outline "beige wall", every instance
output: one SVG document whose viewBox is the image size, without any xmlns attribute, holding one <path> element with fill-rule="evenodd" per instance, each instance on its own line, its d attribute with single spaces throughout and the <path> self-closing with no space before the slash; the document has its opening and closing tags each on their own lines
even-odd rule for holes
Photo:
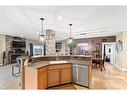
<svg viewBox="0 0 127 95">
<path fill-rule="evenodd" d="M 122 51 L 118 54 L 116 51 L 116 65 L 120 67 L 121 69 L 126 70 L 127 70 L 127 32 L 122 32 L 116 36 L 116 42 L 120 40 L 123 42 L 123 51 Z"/>
<path fill-rule="evenodd" d="M 7 50 L 6 49 L 6 44 L 5 46 L 6 40 L 5 39 L 5 35 L 1 35 L 0 33 L 0 64 L 2 64 L 3 55 L 3 51 Z"/>
</svg>

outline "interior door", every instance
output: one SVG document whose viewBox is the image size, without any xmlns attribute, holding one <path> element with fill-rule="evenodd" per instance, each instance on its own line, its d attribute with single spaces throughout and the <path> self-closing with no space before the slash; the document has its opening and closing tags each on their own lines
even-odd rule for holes
<svg viewBox="0 0 127 95">
<path fill-rule="evenodd" d="M 115 64 L 116 63 L 115 60 L 115 55 L 116 49 L 115 51 L 116 47 L 115 42 L 108 42 L 110 43 L 106 42 L 108 43 L 102 43 L 102 59 L 104 56 L 104 46 L 106 45 L 110 45 L 111 46 L 110 51 L 110 62 L 111 64 Z M 106 50 L 105 51 L 106 53 Z"/>
</svg>

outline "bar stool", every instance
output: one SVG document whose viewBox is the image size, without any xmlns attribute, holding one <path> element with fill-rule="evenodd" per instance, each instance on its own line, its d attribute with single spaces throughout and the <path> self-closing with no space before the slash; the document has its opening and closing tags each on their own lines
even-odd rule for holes
<svg viewBox="0 0 127 95">
<path fill-rule="evenodd" d="M 15 78 L 16 77 L 20 76 L 20 64 L 18 59 L 16 59 L 16 64 L 15 62 L 12 66 L 12 74 Z M 16 68 L 18 68 L 18 69 L 17 73 L 16 70 L 15 72 Z"/>
</svg>

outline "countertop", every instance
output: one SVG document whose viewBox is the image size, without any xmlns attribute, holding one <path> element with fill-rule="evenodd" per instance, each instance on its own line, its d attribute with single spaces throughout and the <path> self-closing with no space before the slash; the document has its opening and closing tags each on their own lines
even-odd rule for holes
<svg viewBox="0 0 127 95">
<path fill-rule="evenodd" d="M 51 65 L 55 65 L 68 64 L 69 63 L 74 64 L 87 65 L 87 66 L 91 65 L 91 61 L 79 60 L 64 60 L 65 61 L 67 61 L 67 63 L 53 64 L 48 63 L 51 61 L 40 61 L 30 64 L 32 65 L 26 66 L 24 67 L 26 67 L 34 69 L 36 69 L 46 66 Z M 59 61 L 64 61 L 62 60 Z"/>
<path fill-rule="evenodd" d="M 45 57 L 68 57 L 66 56 L 75 57 L 93 57 L 89 55 L 62 55 L 56 56 L 58 55 L 53 55 L 51 56 L 33 56 L 32 58 Z"/>
</svg>

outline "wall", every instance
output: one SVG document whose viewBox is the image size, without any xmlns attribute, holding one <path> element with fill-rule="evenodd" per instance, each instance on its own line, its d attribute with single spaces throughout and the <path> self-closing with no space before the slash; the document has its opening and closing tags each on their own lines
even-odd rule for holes
<svg viewBox="0 0 127 95">
<path fill-rule="evenodd" d="M 5 35 L 0 35 L 0 66 L 3 62 L 3 51 L 7 50 L 6 49 L 6 45 L 5 42 L 6 44 Z"/>
<path fill-rule="evenodd" d="M 26 51 L 30 51 L 30 46 L 29 45 L 30 43 L 39 45 L 42 44 L 42 43 L 37 40 L 29 39 L 21 38 L 20 41 L 26 41 Z M 6 39 L 6 50 L 7 52 L 11 50 L 12 50 L 11 45 L 12 40 L 14 40 L 13 37 L 14 36 L 8 36 L 7 34 Z"/>
<path fill-rule="evenodd" d="M 9 55 L 8 56 L 10 50 L 11 51 L 15 51 L 15 48 L 12 48 L 11 44 L 13 40 L 14 41 L 26 41 L 26 48 L 22 48 L 22 50 L 26 51 L 24 52 L 29 51 L 30 54 L 30 48 L 29 44 L 31 43 L 36 44 L 42 44 L 37 40 L 28 39 L 17 37 L 7 35 L 5 36 L 6 38 L 5 37 L 6 41 L 5 43 L 6 45 L 5 49 L 6 47 L 6 54 L 7 58 L 6 62 L 9 63 L 10 61 L 9 59 L 8 61 Z"/>
<path fill-rule="evenodd" d="M 16 49 L 17 48 L 12 47 L 12 41 L 21 41 L 25 42 L 26 39 L 24 38 L 14 36 L 6 35 L 6 39 L 5 37 L 6 41 L 6 62 L 7 64 L 11 63 L 11 59 L 13 54 L 16 54 L 16 51 L 15 53 Z M 25 52 L 25 48 L 21 48 L 23 52 L 24 50 Z"/>
<path fill-rule="evenodd" d="M 29 55 L 30 53 L 30 43 L 38 45 L 39 45 L 43 44 L 37 40 L 27 39 L 26 40 L 26 51 L 29 51 Z"/>
<path fill-rule="evenodd" d="M 116 36 L 116 42 L 120 40 L 123 42 L 123 50 L 119 53 L 116 52 L 116 65 L 123 70 L 126 70 L 127 72 L 127 32 L 122 32 Z"/>
<path fill-rule="evenodd" d="M 107 37 L 99 37 L 87 38 L 79 39 L 75 39 L 75 41 L 74 41 L 76 45 L 76 47 L 74 51 L 74 54 L 79 54 L 79 48 L 78 43 L 89 43 L 91 50 L 92 51 L 99 51 L 100 53 L 100 57 L 102 54 L 102 43 L 105 42 L 115 42 L 116 41 L 116 37 L 114 36 L 109 36 Z"/>
<path fill-rule="evenodd" d="M 87 38 L 79 39 L 75 39 L 74 42 L 76 45 L 76 47 L 73 52 L 74 55 L 79 55 L 80 53 L 79 52 L 79 48 L 78 43 L 89 43 L 90 46 L 92 51 L 97 51 L 97 50 L 96 46 L 99 45 L 98 50 L 99 48 L 100 53 L 100 57 L 102 53 L 102 42 L 115 42 L 116 41 L 116 37 L 114 36 L 109 36 L 107 37 L 99 37 Z M 70 53 L 70 51 L 68 47 L 67 40 L 63 40 L 58 42 L 62 42 L 62 47 L 61 52 L 60 50 L 61 55 L 69 55 Z M 102 41 L 105 40 L 107 41 Z"/>
<path fill-rule="evenodd" d="M 10 51 L 13 51 L 14 48 L 12 46 L 12 41 L 25 41 L 27 39 L 18 37 L 6 35 L 6 53 Z"/>
</svg>

